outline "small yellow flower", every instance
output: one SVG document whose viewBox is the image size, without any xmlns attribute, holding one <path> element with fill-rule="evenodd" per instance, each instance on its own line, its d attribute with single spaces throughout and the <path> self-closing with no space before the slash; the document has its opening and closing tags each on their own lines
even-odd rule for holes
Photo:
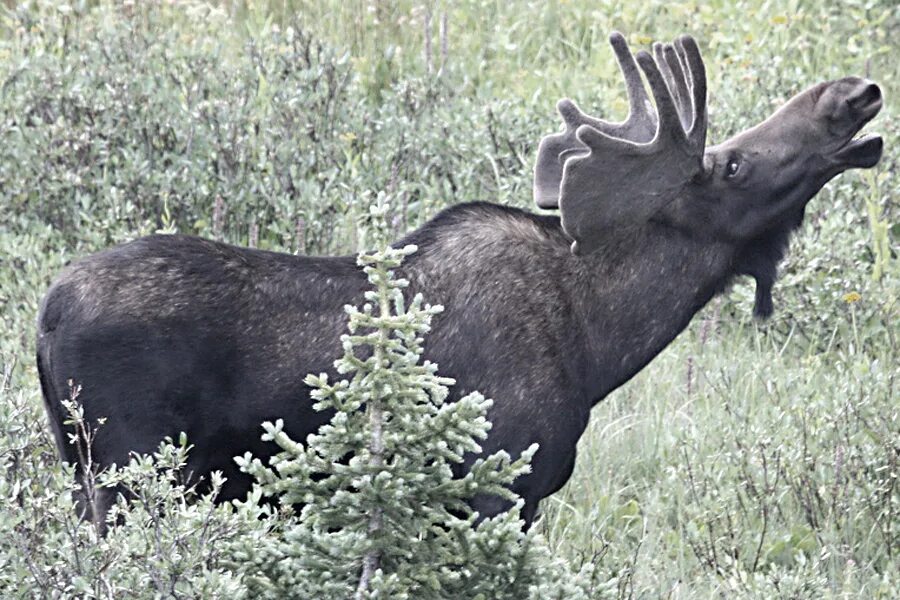
<svg viewBox="0 0 900 600">
<path fill-rule="evenodd" d="M 770 19 L 773 24 L 782 25 L 787 24 L 789 19 L 786 15 L 776 15 Z"/>
<path fill-rule="evenodd" d="M 352 132 L 346 132 L 339 135 L 339 137 L 344 143 L 349 144 L 356 140 L 357 136 Z"/>
<path fill-rule="evenodd" d="M 858 292 L 855 291 L 847 293 L 843 296 L 843 300 L 848 304 L 852 304 L 861 301 L 862 297 Z"/>
</svg>

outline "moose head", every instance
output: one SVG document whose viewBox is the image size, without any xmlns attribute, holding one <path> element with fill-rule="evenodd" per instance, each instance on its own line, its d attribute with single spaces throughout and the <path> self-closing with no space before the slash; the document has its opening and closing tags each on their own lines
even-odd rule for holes
<svg viewBox="0 0 900 600">
<path fill-rule="evenodd" d="M 673 227 L 692 237 L 731 244 L 737 249 L 733 273 L 752 275 L 757 283 L 755 314 L 767 317 L 772 311 L 771 288 L 791 231 L 801 223 L 806 203 L 834 176 L 851 167 L 873 167 L 881 157 L 882 138 L 872 135 L 854 139 L 855 134 L 882 108 L 881 92 L 875 84 L 854 76 L 819 84 L 793 97 L 766 121 L 718 145 L 706 147 L 707 112 L 705 68 L 696 41 L 684 35 L 673 44 L 654 44 L 652 55 L 644 50 L 632 55 L 622 34 L 613 32 L 610 41 L 625 81 L 631 111 L 623 122 L 609 122 L 586 115 L 569 99 L 560 100 L 557 107 L 566 125 L 565 131 L 543 138 L 539 148 L 534 181 L 534 199 L 540 208 L 560 210 L 563 229 L 572 240 L 572 253 L 587 254 L 649 222 Z M 654 111 L 639 73 L 644 72 L 655 103 Z"/>
</svg>

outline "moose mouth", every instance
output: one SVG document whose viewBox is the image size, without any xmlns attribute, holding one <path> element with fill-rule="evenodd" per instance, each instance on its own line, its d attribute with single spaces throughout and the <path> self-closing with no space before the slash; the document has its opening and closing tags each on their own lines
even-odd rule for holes
<svg viewBox="0 0 900 600">
<path fill-rule="evenodd" d="M 847 143 L 832 156 L 835 160 L 850 167 L 863 168 L 869 168 L 875 166 L 881 158 L 883 147 L 883 140 L 880 136 L 872 134 L 868 134 L 851 140 Z"/>
<path fill-rule="evenodd" d="M 869 168 L 877 164 L 881 157 L 883 149 L 883 140 L 880 136 L 872 134 L 867 134 L 857 137 L 852 137 L 834 153 L 833 160 L 849 167 L 864 168 Z M 872 119 L 878 114 L 883 104 L 882 96 L 879 87 L 870 83 L 862 91 L 846 101 L 852 113 L 858 114 L 859 120 L 854 136 Z"/>
</svg>

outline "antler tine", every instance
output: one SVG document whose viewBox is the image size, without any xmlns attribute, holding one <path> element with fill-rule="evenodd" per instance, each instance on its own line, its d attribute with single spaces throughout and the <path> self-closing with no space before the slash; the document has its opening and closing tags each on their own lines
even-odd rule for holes
<svg viewBox="0 0 900 600">
<path fill-rule="evenodd" d="M 566 126 L 567 130 L 577 129 L 580 124 L 584 122 L 586 115 L 570 98 L 563 98 L 558 102 L 556 107 Z"/>
<path fill-rule="evenodd" d="M 610 136 L 603 132 L 589 125 L 583 125 L 576 130 L 576 135 L 579 140 L 593 152 L 598 152 L 616 155 L 628 155 L 643 154 L 647 152 L 647 146 L 634 143 L 628 140 Z"/>
<path fill-rule="evenodd" d="M 638 64 L 646 76 L 654 98 L 659 116 L 658 123 L 658 130 L 655 143 L 667 144 L 669 140 L 679 142 L 685 140 L 685 133 L 682 127 L 677 108 L 663 76 L 651 55 L 645 51 L 639 51 L 636 56 Z"/>
<path fill-rule="evenodd" d="M 689 88 L 692 88 L 692 83 L 690 75 L 689 68 L 686 55 L 684 49 L 678 42 L 677 39 L 674 44 L 674 48 L 679 60 L 685 74 L 685 81 Z"/>
<path fill-rule="evenodd" d="M 653 57 L 658 66 L 669 89 L 678 106 L 678 100 L 676 92 L 674 88 L 672 79 L 673 75 L 665 59 L 663 49 L 663 44 L 660 42 L 653 42 L 651 48 Z"/>
<path fill-rule="evenodd" d="M 693 144 L 703 147 L 705 143 L 708 116 L 707 109 L 707 87 L 705 66 L 696 42 L 691 36 L 684 35 L 677 40 L 676 45 L 685 58 L 685 62 L 690 74 L 693 109 L 693 120 L 688 133 L 688 138 Z"/>
<path fill-rule="evenodd" d="M 672 75 L 671 86 L 676 99 L 683 128 L 687 131 L 691 127 L 692 113 L 692 104 L 685 73 L 675 48 L 670 43 L 663 46 L 664 61 L 667 65 Z"/>
<path fill-rule="evenodd" d="M 624 37 L 620 32 L 613 32 L 608 39 L 613 49 L 625 82 L 629 103 L 630 111 L 627 120 L 640 119 L 650 119 L 651 123 L 655 121 L 653 113 L 650 109 L 650 102 L 640 75 L 639 69 Z"/>
</svg>

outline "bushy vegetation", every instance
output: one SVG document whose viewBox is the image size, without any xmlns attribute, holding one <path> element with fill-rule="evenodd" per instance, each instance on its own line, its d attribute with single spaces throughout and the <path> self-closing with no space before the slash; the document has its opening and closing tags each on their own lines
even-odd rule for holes
<svg viewBox="0 0 900 600">
<path fill-rule="evenodd" d="M 897 117 L 899 8 L 890 0 L 828 4 L 799 0 L 786 3 L 708 2 L 357 2 L 291 0 L 277 3 L 134 2 L 8 3 L 0 15 L 0 438 L 0 588 L 5 596 L 121 596 L 144 594 L 236 597 L 249 586 L 230 557 L 278 533 L 259 509 L 212 508 L 209 497 L 185 504 L 184 445 L 171 445 L 117 473 L 146 501 L 120 509 L 125 526 L 100 542 L 95 531 L 74 519 L 71 472 L 60 467 L 47 430 L 32 356 L 36 307 L 55 271 L 74 257 L 157 230 L 193 233 L 290 253 L 352 253 L 365 246 L 373 198 L 385 194 L 394 235 L 413 229 L 446 205 L 478 199 L 529 207 L 532 157 L 541 136 L 559 127 L 553 104 L 566 94 L 597 115 L 622 116 L 626 106 L 619 75 L 605 40 L 611 29 L 623 30 L 636 45 L 690 31 L 700 40 L 710 73 L 711 143 L 758 122 L 791 95 L 818 81 L 848 74 L 868 75 L 883 87 L 888 104 L 870 128 L 884 133 L 887 148 L 879 168 L 835 179 L 811 204 L 775 290 L 776 314 L 764 324 L 751 320 L 752 287 L 741 283 L 699 315 L 688 331 L 641 374 L 595 409 L 570 485 L 546 501 L 538 529 L 558 556 L 593 567 L 597 597 L 751 598 L 896 597 L 900 584 L 900 407 L 897 398 L 899 314 Z"/>
</svg>

